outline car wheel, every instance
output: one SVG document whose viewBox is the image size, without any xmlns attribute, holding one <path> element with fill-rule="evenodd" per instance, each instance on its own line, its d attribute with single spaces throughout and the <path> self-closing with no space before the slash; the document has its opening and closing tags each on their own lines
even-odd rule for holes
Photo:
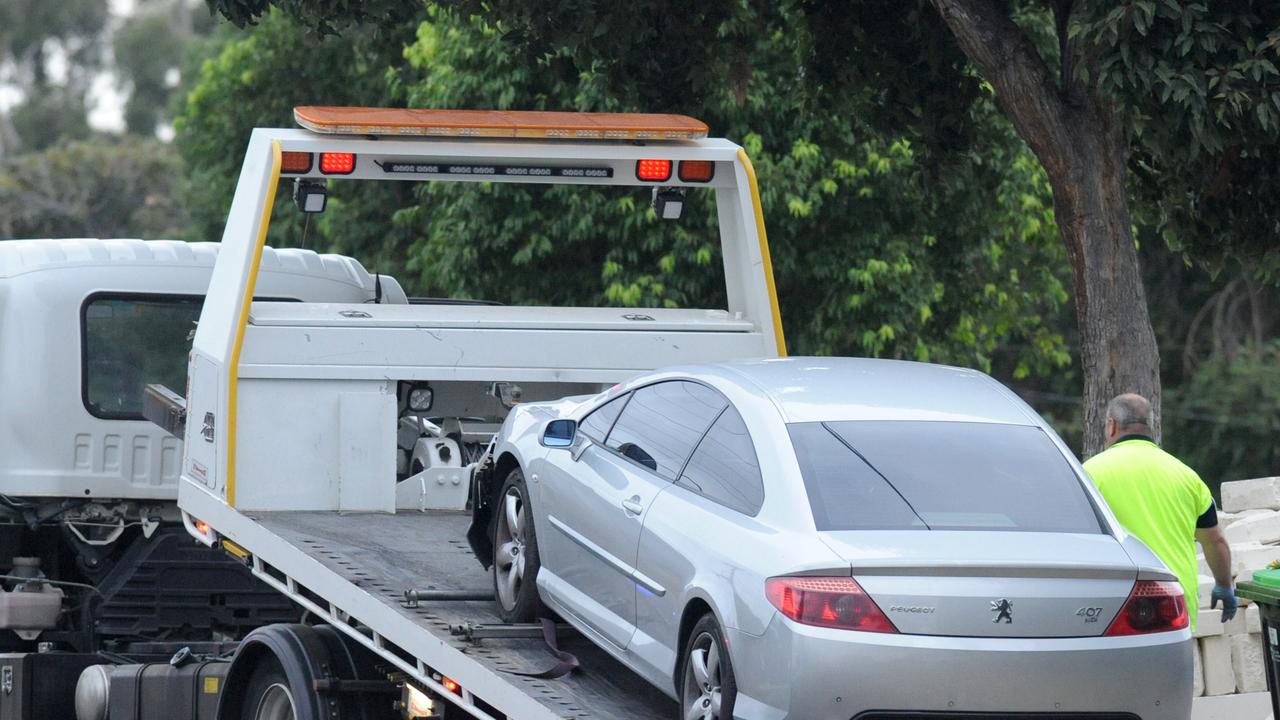
<svg viewBox="0 0 1280 720">
<path fill-rule="evenodd" d="M 728 720 L 733 717 L 733 709 L 737 692 L 735 677 L 720 627 L 713 615 L 707 614 L 702 617 L 693 628 L 682 657 L 683 668 L 680 692 L 681 701 L 679 713 L 680 720 Z"/>
<path fill-rule="evenodd" d="M 493 579 L 500 618 L 506 622 L 529 622 L 545 612 L 535 584 L 540 565 L 532 512 L 528 499 L 528 492 L 522 470 L 516 467 L 507 477 L 494 508 L 495 520 L 493 542 Z"/>
</svg>

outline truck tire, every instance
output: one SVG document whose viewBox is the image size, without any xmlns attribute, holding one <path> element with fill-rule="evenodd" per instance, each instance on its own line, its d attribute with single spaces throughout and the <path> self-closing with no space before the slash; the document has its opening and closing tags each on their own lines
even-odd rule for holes
<svg viewBox="0 0 1280 720">
<path fill-rule="evenodd" d="M 280 664 L 273 656 L 266 655 L 256 664 L 256 669 L 245 691 L 241 707 L 241 720 L 298 720 L 296 708 L 289 683 Z"/>
<path fill-rule="evenodd" d="M 217 720 L 392 720 L 400 716 L 394 710 L 394 701 L 399 692 L 376 656 L 332 626 L 324 625 L 313 626 L 279 624 L 256 629 L 242 641 L 225 679 L 217 710 Z"/>
<path fill-rule="evenodd" d="M 505 623 L 529 622 L 546 613 L 537 589 L 536 581 L 540 563 L 532 510 L 527 486 L 521 469 L 517 467 L 508 474 L 494 507 L 495 520 L 494 525 L 492 574 L 499 615 Z"/>
</svg>

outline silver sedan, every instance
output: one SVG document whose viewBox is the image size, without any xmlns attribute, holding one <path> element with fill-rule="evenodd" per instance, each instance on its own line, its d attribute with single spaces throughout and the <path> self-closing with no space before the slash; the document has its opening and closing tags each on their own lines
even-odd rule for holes
<svg viewBox="0 0 1280 720">
<path fill-rule="evenodd" d="M 910 362 L 821 358 L 791 358 L 685 367 L 648 374 L 596 396 L 517 406 L 498 435 L 493 469 L 481 487 L 499 609 L 508 621 L 530 620 L 550 608 L 630 668 L 679 701 L 681 718 L 869 720 L 908 711 L 955 718 L 967 713 L 999 713 L 1003 717 L 1092 716 L 1184 720 L 1190 715 L 1192 655 L 1185 600 L 1175 578 L 1148 549 L 1118 526 L 1067 447 L 1033 410 L 989 376 L 969 370 Z"/>
</svg>

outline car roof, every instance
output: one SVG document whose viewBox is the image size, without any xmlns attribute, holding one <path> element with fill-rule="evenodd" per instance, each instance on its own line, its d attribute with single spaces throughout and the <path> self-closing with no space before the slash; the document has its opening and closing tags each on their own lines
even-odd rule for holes
<svg viewBox="0 0 1280 720">
<path fill-rule="evenodd" d="M 1041 426 L 1040 418 L 1010 391 L 984 373 L 969 369 L 917 362 L 875 359 L 826 357 L 793 357 L 717 363 L 690 368 L 692 377 L 716 378 L 732 383 L 748 394 L 765 395 L 779 408 L 786 422 L 873 420 L 905 420 L 982 422 Z"/>
</svg>

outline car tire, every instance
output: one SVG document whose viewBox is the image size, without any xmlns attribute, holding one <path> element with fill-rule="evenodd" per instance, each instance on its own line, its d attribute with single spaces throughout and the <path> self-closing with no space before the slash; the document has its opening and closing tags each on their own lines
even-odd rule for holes
<svg viewBox="0 0 1280 720">
<path fill-rule="evenodd" d="M 492 575 L 499 616 L 507 623 L 529 622 L 544 614 L 545 610 L 538 593 L 536 580 L 540 565 L 535 529 L 527 488 L 521 468 L 515 468 L 507 476 L 494 507 L 494 519 Z"/>
<path fill-rule="evenodd" d="M 737 691 L 736 680 L 721 628 L 713 615 L 708 612 L 694 626 L 681 656 L 680 687 L 680 703 L 677 716 L 680 720 L 695 718 L 702 720 L 728 720 L 732 718 Z"/>
</svg>

